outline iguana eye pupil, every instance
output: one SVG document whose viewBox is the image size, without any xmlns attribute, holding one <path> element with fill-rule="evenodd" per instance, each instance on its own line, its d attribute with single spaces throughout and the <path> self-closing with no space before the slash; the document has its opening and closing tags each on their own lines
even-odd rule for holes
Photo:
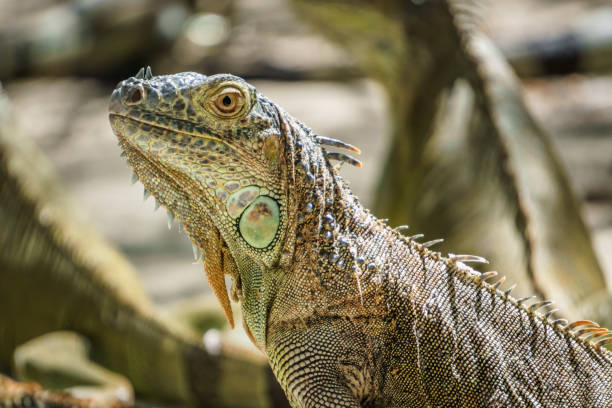
<svg viewBox="0 0 612 408">
<path fill-rule="evenodd" d="M 236 110 L 237 106 L 237 102 L 238 96 L 234 94 L 227 94 L 221 95 L 217 98 L 216 104 L 219 110 L 224 113 L 232 113 Z"/>
<path fill-rule="evenodd" d="M 236 116 L 242 112 L 246 102 L 242 92 L 236 88 L 231 86 L 223 89 L 215 94 L 215 95 L 211 100 L 210 106 L 215 114 L 221 117 L 228 118 Z"/>
<path fill-rule="evenodd" d="M 246 92 L 235 85 L 232 84 L 228 85 L 224 85 L 219 88 L 214 89 L 203 95 L 202 106 L 214 115 L 224 119 L 235 118 L 246 112 L 249 106 L 249 102 Z"/>
</svg>

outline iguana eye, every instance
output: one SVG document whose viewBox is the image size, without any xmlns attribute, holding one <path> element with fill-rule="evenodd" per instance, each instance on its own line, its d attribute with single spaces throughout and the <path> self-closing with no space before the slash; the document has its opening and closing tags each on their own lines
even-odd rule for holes
<svg viewBox="0 0 612 408">
<path fill-rule="evenodd" d="M 212 111 L 217 115 L 224 118 L 234 117 L 241 113 L 245 104 L 245 98 L 242 92 L 238 89 L 232 86 L 223 88 L 212 96 L 210 106 Z"/>
</svg>

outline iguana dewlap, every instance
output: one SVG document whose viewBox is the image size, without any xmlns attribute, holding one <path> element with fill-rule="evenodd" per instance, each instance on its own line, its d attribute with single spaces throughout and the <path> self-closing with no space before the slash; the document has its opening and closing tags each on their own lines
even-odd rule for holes
<svg viewBox="0 0 612 408">
<path fill-rule="evenodd" d="M 464 263 L 485 261 L 475 256 L 450 255 L 445 257 L 385 225 L 360 204 L 329 160 L 360 163 L 346 154 L 326 150 L 330 147 L 359 150 L 339 141 L 318 136 L 240 78 L 227 74 L 207 76 L 192 72 L 153 77 L 150 68 L 120 83 L 110 99 L 110 121 L 137 179 L 181 223 L 195 245 L 202 250 L 207 277 L 231 322 L 231 309 L 223 275 L 233 277 L 232 293 L 242 306 L 245 328 L 259 348 L 266 353 L 277 378 L 294 407 L 355 407 L 492 406 L 601 407 L 612 406 L 612 353 L 601 347 L 612 339 L 608 331 L 587 320 L 571 324 L 550 318 L 548 303 L 514 299 L 499 284 L 486 283 L 496 273 L 478 273 Z"/>
</svg>

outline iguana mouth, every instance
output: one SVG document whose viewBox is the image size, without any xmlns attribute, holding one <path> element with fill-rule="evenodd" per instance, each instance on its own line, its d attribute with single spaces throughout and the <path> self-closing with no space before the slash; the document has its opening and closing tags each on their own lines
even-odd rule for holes
<svg viewBox="0 0 612 408">
<path fill-rule="evenodd" d="M 112 123 L 113 117 L 117 117 L 138 123 L 140 127 L 145 126 L 149 126 L 182 135 L 207 139 L 216 141 L 222 143 L 224 143 L 222 139 L 212 135 L 208 131 L 196 132 L 186 130 L 186 127 L 199 128 L 203 128 L 202 126 L 191 123 L 191 122 L 152 112 L 144 111 L 132 111 L 129 113 L 123 113 L 110 111 L 109 117 Z M 139 112 L 144 117 L 136 117 L 132 114 L 135 112 Z M 226 144 L 229 148 L 234 148 L 232 145 Z M 147 119 L 148 116 L 152 119 Z"/>
<path fill-rule="evenodd" d="M 126 142 L 131 144 L 136 145 L 137 150 L 144 150 L 137 146 L 138 136 L 145 138 L 140 142 L 146 142 L 149 138 L 150 132 L 156 130 L 170 135 L 174 135 L 182 140 L 167 140 L 175 144 L 181 144 L 185 145 L 190 143 L 195 139 L 203 139 L 212 142 L 221 144 L 231 150 L 237 155 L 241 157 L 248 157 L 248 154 L 239 148 L 212 134 L 213 132 L 204 126 L 188 121 L 149 111 L 132 109 L 128 110 L 124 108 L 118 108 L 113 99 L 111 101 L 109 119 L 114 129 L 115 122 L 120 120 L 124 129 L 126 124 L 133 124 L 132 129 L 139 134 L 130 138 L 126 135 L 122 135 Z"/>
</svg>

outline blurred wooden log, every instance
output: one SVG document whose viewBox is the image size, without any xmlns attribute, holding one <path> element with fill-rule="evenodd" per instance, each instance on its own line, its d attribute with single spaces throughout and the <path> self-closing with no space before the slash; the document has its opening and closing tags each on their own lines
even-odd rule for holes
<svg viewBox="0 0 612 408">
<path fill-rule="evenodd" d="M 68 392 L 74 397 L 89 400 L 92 405 L 103 406 L 132 406 L 134 402 L 134 392 L 130 382 L 125 377 L 110 371 L 90 360 L 89 356 L 90 344 L 84 337 L 75 332 L 59 331 L 46 334 L 31 340 L 20 346 L 15 350 L 13 362 L 13 370 L 18 380 L 38 383 L 46 389 L 53 390 L 60 390 Z"/>
</svg>

